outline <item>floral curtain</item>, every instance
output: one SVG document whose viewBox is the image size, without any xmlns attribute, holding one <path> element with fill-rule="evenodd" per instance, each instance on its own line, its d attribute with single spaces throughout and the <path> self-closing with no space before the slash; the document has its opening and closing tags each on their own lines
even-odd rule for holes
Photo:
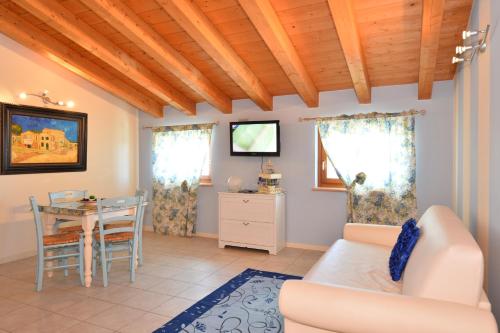
<svg viewBox="0 0 500 333">
<path fill-rule="evenodd" d="M 153 227 L 155 232 L 172 235 L 191 236 L 195 228 L 197 212 L 197 195 L 201 174 L 205 161 L 209 156 L 210 143 L 212 130 L 212 124 L 175 126 L 153 128 L 153 155 L 152 159 L 153 177 Z"/>
<path fill-rule="evenodd" d="M 381 114 L 377 113 L 321 119 L 316 122 L 324 148 L 338 175 L 348 190 L 348 222 L 377 224 L 400 225 L 410 218 L 415 218 L 417 213 L 416 194 L 415 121 L 414 112 L 406 112 L 397 114 Z"/>
</svg>

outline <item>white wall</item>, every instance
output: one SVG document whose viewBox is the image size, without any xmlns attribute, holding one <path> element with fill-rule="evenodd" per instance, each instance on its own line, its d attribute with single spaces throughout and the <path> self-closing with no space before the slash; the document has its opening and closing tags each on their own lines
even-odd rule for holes
<svg viewBox="0 0 500 333">
<path fill-rule="evenodd" d="M 34 222 L 28 207 L 28 195 L 35 195 L 40 202 L 48 202 L 47 192 L 68 189 L 87 189 L 93 194 L 105 196 L 133 193 L 137 185 L 138 118 L 136 109 L 119 99 L 107 93 L 59 66 L 33 52 L 10 39 L 0 34 L 0 102 L 18 103 L 17 94 L 22 91 L 37 92 L 48 88 L 51 97 L 74 100 L 76 104 L 75 111 L 88 113 L 88 163 L 86 172 L 19 175 L 0 175 L 0 263 L 34 254 L 35 249 Z M 31 98 L 22 103 L 41 106 L 39 100 Z"/>
<path fill-rule="evenodd" d="M 161 121 L 144 114 L 140 115 L 140 126 L 151 126 L 210 122 L 219 120 L 220 124 L 215 127 L 213 142 L 213 187 L 201 187 L 199 197 L 198 232 L 217 234 L 217 192 L 226 190 L 226 179 L 231 175 L 240 176 L 245 180 L 246 186 L 255 188 L 261 160 L 257 157 L 230 157 L 229 152 L 229 122 L 239 120 L 253 120 L 278 119 L 281 123 L 281 137 L 282 151 L 280 157 L 272 158 L 273 163 L 283 174 L 283 186 L 287 192 L 287 242 L 317 245 L 328 245 L 341 236 L 346 217 L 345 203 L 346 193 L 312 192 L 315 180 L 315 159 L 314 122 L 298 122 L 298 117 L 337 115 L 335 114 L 362 112 L 397 112 L 414 108 L 428 110 L 427 116 L 418 116 L 416 131 L 417 149 L 417 195 L 420 214 L 432 204 L 451 205 L 452 167 L 452 137 L 453 85 L 451 81 L 436 83 L 434 87 L 433 99 L 428 101 L 417 101 L 417 85 L 411 85 L 377 88 L 373 88 L 373 100 L 371 105 L 359 105 L 352 90 L 323 93 L 320 96 L 320 108 L 308 110 L 297 96 L 285 96 L 274 98 L 274 112 L 261 112 L 252 102 L 245 100 L 233 102 L 233 115 L 224 115 L 216 111 L 206 104 L 198 105 L 198 115 L 195 119 L 187 117 L 172 109 L 167 109 L 165 118 Z M 140 129 L 140 187 L 151 191 L 151 130 Z M 146 213 L 146 224 L 151 224 L 151 208 Z"/>
<path fill-rule="evenodd" d="M 500 2 L 491 0 L 475 1 L 469 24 L 471 30 L 483 29 L 487 24 L 491 24 L 487 50 L 476 57 L 473 62 L 460 65 L 455 78 L 455 102 L 456 126 L 455 159 L 457 165 L 455 193 L 457 213 L 466 221 L 470 221 L 469 225 L 483 251 L 486 266 L 485 283 L 497 320 L 500 320 L 500 250 L 500 178 L 495 175 L 500 168 L 500 115 L 498 111 L 500 107 L 500 66 L 496 60 L 500 58 Z"/>
</svg>

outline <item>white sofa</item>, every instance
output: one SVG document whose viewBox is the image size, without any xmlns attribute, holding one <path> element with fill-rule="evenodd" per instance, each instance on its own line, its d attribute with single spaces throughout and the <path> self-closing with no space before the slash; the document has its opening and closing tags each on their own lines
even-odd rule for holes
<svg viewBox="0 0 500 333">
<path fill-rule="evenodd" d="M 421 230 L 421 236 L 407 264 L 402 280 L 396 283 L 391 280 L 388 267 L 388 259 L 399 234 L 400 227 L 375 225 L 347 224 L 344 230 L 344 239 L 336 241 L 306 275 L 303 280 L 291 280 L 284 283 L 279 298 L 280 311 L 285 316 L 285 333 L 324 333 L 328 332 L 345 333 L 498 333 L 497 324 L 491 312 L 491 306 L 482 288 L 484 268 L 483 257 L 478 245 L 459 219 L 450 209 L 442 206 L 433 206 L 427 210 L 418 223 Z"/>
</svg>

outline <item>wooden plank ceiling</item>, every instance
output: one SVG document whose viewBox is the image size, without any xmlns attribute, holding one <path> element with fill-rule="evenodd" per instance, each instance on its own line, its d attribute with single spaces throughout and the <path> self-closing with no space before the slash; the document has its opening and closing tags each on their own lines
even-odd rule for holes
<svg viewBox="0 0 500 333">
<path fill-rule="evenodd" d="M 318 92 L 354 88 L 360 103 L 371 103 L 371 87 L 415 83 L 419 85 L 419 99 L 431 99 L 433 81 L 453 79 L 455 68 L 450 61 L 470 14 L 472 0 L 14 0 L 0 0 L 0 32 L 55 61 L 70 70 L 144 111 L 158 117 L 163 115 L 163 106 L 170 105 L 189 115 L 196 115 L 196 103 L 207 101 L 222 113 L 232 113 L 232 100 L 250 98 L 262 111 L 272 111 L 272 96 L 298 94 L 309 108 L 318 106 Z"/>
</svg>

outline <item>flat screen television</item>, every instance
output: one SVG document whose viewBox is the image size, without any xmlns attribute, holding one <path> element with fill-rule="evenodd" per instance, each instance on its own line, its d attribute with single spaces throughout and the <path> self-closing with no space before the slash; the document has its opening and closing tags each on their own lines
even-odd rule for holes
<svg viewBox="0 0 500 333">
<path fill-rule="evenodd" d="M 274 120 L 272 121 L 256 121 L 234 122 L 230 122 L 230 152 L 231 156 L 280 156 L 280 132 L 279 121 Z"/>
</svg>

